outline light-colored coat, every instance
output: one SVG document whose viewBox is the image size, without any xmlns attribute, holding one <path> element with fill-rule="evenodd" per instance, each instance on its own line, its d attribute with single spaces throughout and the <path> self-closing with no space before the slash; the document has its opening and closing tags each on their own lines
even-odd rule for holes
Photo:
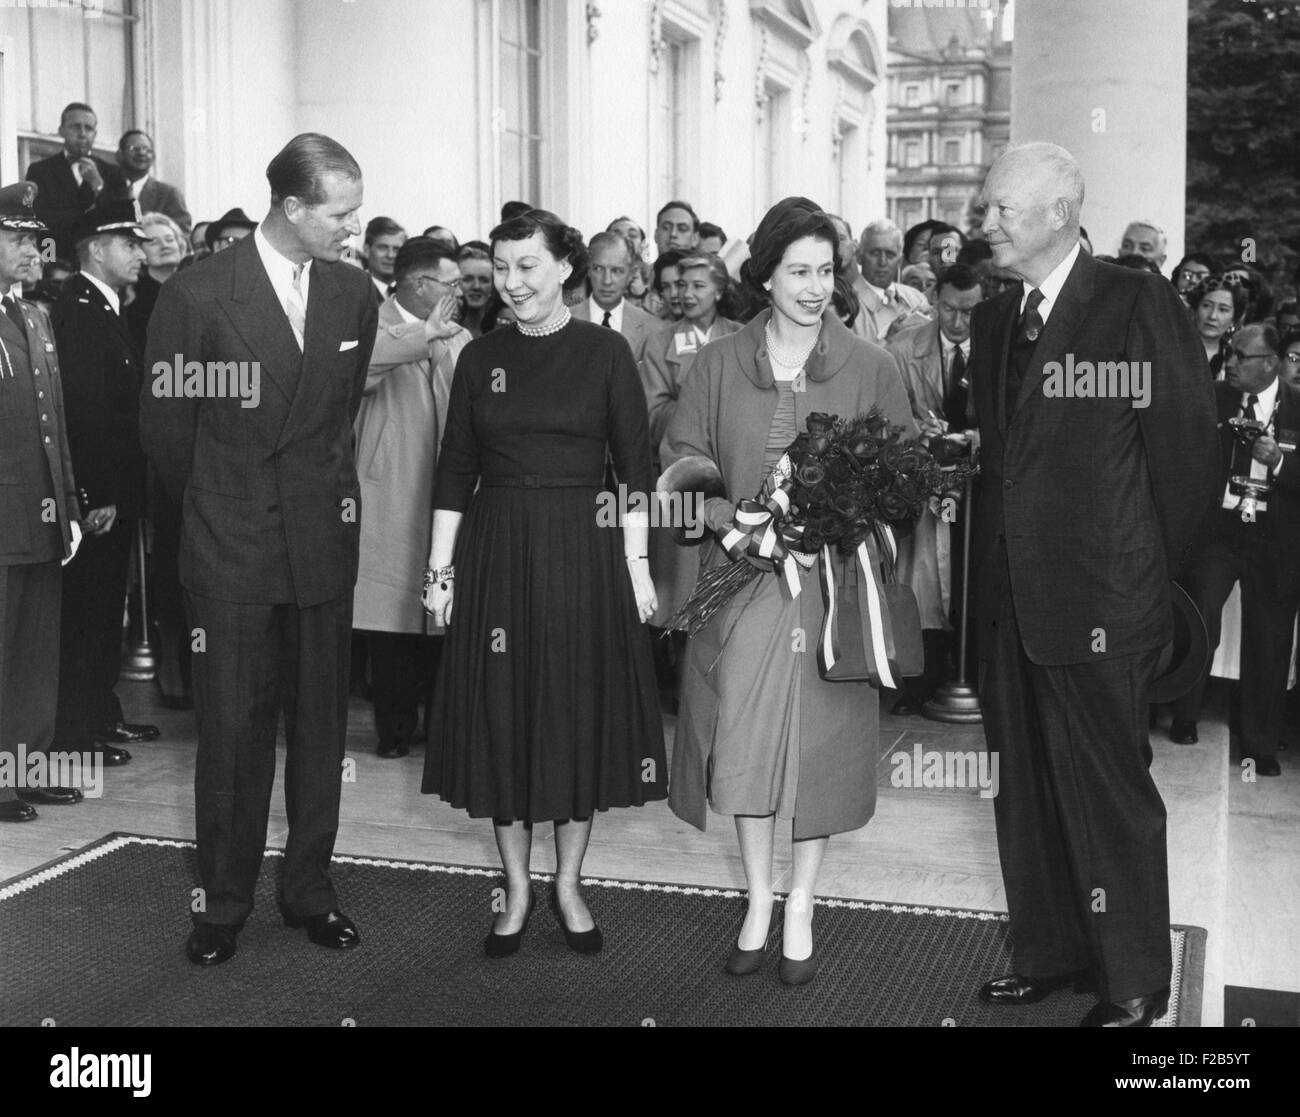
<svg viewBox="0 0 1300 1117">
<path fill-rule="evenodd" d="M 770 671 L 766 681 L 793 675 L 799 688 L 797 724 L 788 729 L 798 748 L 798 783 L 793 831 L 796 839 L 847 831 L 865 825 L 875 810 L 879 696 L 867 683 L 827 682 L 820 677 L 815 651 L 825 612 L 816 578 L 806 576 L 798 602 L 803 651 L 794 635 L 779 644 L 781 655 L 798 659 L 796 664 L 762 662 L 741 621 L 729 641 L 725 623 L 713 622 L 690 640 L 672 767 L 669 804 L 678 816 L 702 829 L 706 826 L 709 759 L 716 740 L 727 732 L 718 717 L 722 692 L 749 694 L 752 703 L 765 703 L 763 671 Z M 779 398 L 763 332 L 771 311 L 764 311 L 742 330 L 704 346 L 687 380 L 663 444 L 664 466 L 692 454 L 707 457 L 720 468 L 728 496 L 705 501 L 704 518 L 715 535 L 702 545 L 701 566 L 707 569 L 730 561 L 715 539 L 731 525 L 736 501 L 754 496 L 762 483 L 765 445 Z M 889 421 L 915 433 L 905 390 L 893 359 L 883 348 L 857 338 L 829 312 L 805 367 L 805 390 L 794 393 L 797 429 L 804 430 L 810 412 L 852 417 L 878 406 Z"/>
<path fill-rule="evenodd" d="M 852 331 L 867 340 L 885 344 L 893 326 L 913 311 L 933 313 L 924 294 L 910 286 L 897 282 L 891 284 L 889 290 L 894 297 L 894 302 L 885 303 L 862 277 L 858 276 L 854 281 L 853 288 L 859 299 L 860 309 Z"/>
<path fill-rule="evenodd" d="M 471 337 L 463 329 L 446 341 L 426 341 L 423 322 L 405 322 L 393 296 L 379 308 L 379 328 L 355 427 L 357 470 L 361 486 L 360 565 L 354 600 L 354 629 L 422 634 L 439 632 L 421 605 L 422 576 L 429 555 L 434 471 L 445 424 L 456 359 Z"/>
</svg>

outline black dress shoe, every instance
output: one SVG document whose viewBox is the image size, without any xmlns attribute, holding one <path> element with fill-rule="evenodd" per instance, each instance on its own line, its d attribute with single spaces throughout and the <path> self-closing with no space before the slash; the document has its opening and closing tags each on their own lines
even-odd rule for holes
<svg viewBox="0 0 1300 1117">
<path fill-rule="evenodd" d="M 395 741 L 381 741 L 377 748 L 377 755 L 382 758 L 388 759 L 404 757 L 409 754 L 409 747 L 405 742 Z"/>
<path fill-rule="evenodd" d="M 96 739 L 102 742 L 121 744 L 138 743 L 157 739 L 161 735 L 158 727 L 147 724 L 135 724 L 123 722 L 119 722 L 111 726 L 105 728 L 96 734 Z"/>
<path fill-rule="evenodd" d="M 47 805 L 70 805 L 82 801 L 83 793 L 79 789 L 67 787 L 56 786 L 45 788 L 22 788 L 16 789 L 19 799 L 27 803 Z"/>
<path fill-rule="evenodd" d="M 992 980 L 980 988 L 979 999 L 987 1004 L 1032 1004 L 1040 1001 L 1053 992 L 1072 986 L 1075 992 L 1096 992 L 1096 985 L 1088 971 L 1077 972 L 1051 977 L 1031 977 L 1014 973 Z"/>
<path fill-rule="evenodd" d="M 573 932 L 567 926 L 559 905 L 557 891 L 553 888 L 550 894 L 550 901 L 553 912 L 563 931 L 566 944 L 571 950 L 581 954 L 595 954 L 603 948 L 603 935 L 598 925 L 585 932 Z"/>
<path fill-rule="evenodd" d="M 225 962 L 236 953 L 236 938 L 239 926 L 211 923 L 198 923 L 186 941 L 186 954 L 191 963 L 201 966 L 212 966 Z"/>
<path fill-rule="evenodd" d="M 785 985 L 796 986 L 806 984 L 815 977 L 818 969 L 818 960 L 815 952 L 806 959 L 802 960 L 793 960 L 782 954 L 778 969 L 779 978 Z"/>
<path fill-rule="evenodd" d="M 1114 1002 L 1100 1002 L 1091 1009 L 1080 1022 L 1079 1027 L 1150 1027 L 1154 1021 L 1166 1014 L 1170 990 L 1166 988 L 1155 993 L 1140 997 Z"/>
<path fill-rule="evenodd" d="M 34 808 L 21 800 L 14 800 L 10 801 L 0 802 L 0 822 L 23 822 L 35 820 L 38 816 Z"/>
<path fill-rule="evenodd" d="M 1169 738 L 1174 743 L 1184 745 L 1198 743 L 1197 723 L 1193 721 L 1184 721 L 1175 719 L 1171 724 L 1169 732 Z"/>
<path fill-rule="evenodd" d="M 1255 765 L 1255 773 L 1257 776 L 1270 777 L 1278 777 L 1281 773 L 1281 768 L 1279 763 L 1276 758 L 1270 757 L 1261 758 L 1255 757 L 1251 757 Z"/>
<path fill-rule="evenodd" d="M 131 754 L 127 750 L 102 742 L 97 748 L 103 758 L 104 766 L 121 766 L 131 761 Z"/>
<path fill-rule="evenodd" d="M 285 917 L 286 924 L 291 927 L 305 927 L 310 941 L 318 945 L 334 949 L 350 949 L 359 945 L 360 941 L 359 931 L 353 922 L 340 911 L 334 910 L 329 912 L 305 917 Z"/>
<path fill-rule="evenodd" d="M 530 885 L 528 906 L 523 923 L 517 932 L 510 934 L 499 934 L 491 929 L 484 942 L 485 953 L 488 957 L 499 958 L 517 953 L 535 905 L 535 893 Z"/>
</svg>

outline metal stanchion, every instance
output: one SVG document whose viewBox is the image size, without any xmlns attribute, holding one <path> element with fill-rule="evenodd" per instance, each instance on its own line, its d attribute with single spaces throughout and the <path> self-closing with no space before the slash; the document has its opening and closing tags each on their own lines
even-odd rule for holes
<svg viewBox="0 0 1300 1117">
<path fill-rule="evenodd" d="M 123 660 L 121 673 L 123 678 L 134 681 L 151 681 L 157 676 L 157 659 L 149 637 L 145 543 L 145 523 L 143 517 L 136 520 L 135 554 L 139 591 L 139 606 L 136 631 L 129 640 Z"/>
<path fill-rule="evenodd" d="M 958 674 L 956 679 L 942 685 L 922 707 L 923 716 L 932 720 L 949 723 L 982 723 L 982 712 L 976 692 L 966 682 L 968 618 L 970 591 L 969 587 L 973 498 L 973 481 L 969 476 L 965 483 L 963 525 L 962 578 L 962 601 L 959 626 Z"/>
</svg>

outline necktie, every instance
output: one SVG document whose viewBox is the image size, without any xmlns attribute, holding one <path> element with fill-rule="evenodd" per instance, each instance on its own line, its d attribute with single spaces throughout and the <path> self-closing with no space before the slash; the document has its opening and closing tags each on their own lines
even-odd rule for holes
<svg viewBox="0 0 1300 1117">
<path fill-rule="evenodd" d="M 1259 402 L 1259 397 L 1255 394 L 1250 394 L 1243 412 L 1244 418 L 1251 420 L 1257 420 L 1259 416 L 1256 409 Z"/>
<path fill-rule="evenodd" d="M 604 310 L 603 317 L 601 324 L 602 326 L 612 328 L 611 321 L 611 310 Z"/>
<path fill-rule="evenodd" d="M 965 430 L 967 426 L 966 416 L 969 384 L 966 375 L 966 362 L 960 346 L 953 348 L 944 400 L 944 417 L 952 430 Z"/>
<path fill-rule="evenodd" d="M 287 301 L 287 315 L 297 343 L 301 351 L 304 347 L 306 309 L 301 286 L 304 264 L 294 265 L 292 286 Z"/>
<path fill-rule="evenodd" d="M 1038 309 L 1045 297 L 1038 288 L 1032 288 L 1029 293 L 1025 308 L 1018 321 L 1016 335 L 1013 341 L 1007 372 L 1006 403 L 1008 417 L 1014 412 L 1024 375 L 1031 361 L 1036 343 L 1045 325 Z"/>
<path fill-rule="evenodd" d="M 16 300 L 12 295 L 5 295 L 3 299 L 4 312 L 10 319 L 22 334 L 25 336 L 25 323 L 23 317 Z"/>
</svg>

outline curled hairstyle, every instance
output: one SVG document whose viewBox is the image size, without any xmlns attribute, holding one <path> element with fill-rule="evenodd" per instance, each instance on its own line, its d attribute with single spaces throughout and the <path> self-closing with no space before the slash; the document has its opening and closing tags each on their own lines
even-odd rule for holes
<svg viewBox="0 0 1300 1117">
<path fill-rule="evenodd" d="M 362 178 L 361 168 L 351 154 L 337 141 L 318 133 L 303 133 L 293 138 L 268 164 L 266 174 L 270 186 L 272 206 L 279 207 L 289 196 L 298 197 L 306 206 L 317 206 L 325 201 L 322 179 L 331 174 L 354 181 Z"/>
<path fill-rule="evenodd" d="M 1233 303 L 1233 324 L 1240 322 L 1247 310 L 1249 298 L 1245 289 L 1241 285 L 1224 282 L 1222 276 L 1212 274 L 1199 281 L 1187 295 L 1188 304 L 1194 313 L 1208 293 L 1221 290 L 1229 293 Z"/>
<path fill-rule="evenodd" d="M 787 198 L 773 206 L 762 219 L 752 237 L 750 257 L 741 266 L 741 279 L 760 298 L 767 299 L 764 287 L 791 244 L 809 236 L 830 244 L 835 271 L 840 270 L 839 235 L 829 215 L 809 199 L 795 196 Z"/>
<path fill-rule="evenodd" d="M 582 232 L 566 224 L 554 212 L 538 209 L 531 210 L 501 223 L 490 232 L 489 239 L 494 253 L 497 242 L 524 240 L 536 234 L 540 235 L 547 250 L 558 261 L 568 261 L 573 271 L 563 285 L 565 291 L 572 291 L 585 280 L 587 268 L 587 251 Z"/>
<path fill-rule="evenodd" d="M 716 311 L 719 317 L 730 319 L 736 318 L 737 310 L 731 291 L 732 285 L 731 278 L 724 264 L 716 255 L 696 253 L 683 256 L 677 265 L 679 275 L 683 276 L 689 269 L 702 269 L 706 270 L 717 294 Z"/>
</svg>

